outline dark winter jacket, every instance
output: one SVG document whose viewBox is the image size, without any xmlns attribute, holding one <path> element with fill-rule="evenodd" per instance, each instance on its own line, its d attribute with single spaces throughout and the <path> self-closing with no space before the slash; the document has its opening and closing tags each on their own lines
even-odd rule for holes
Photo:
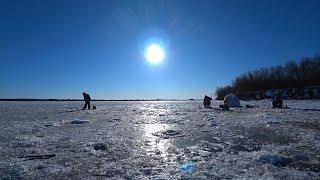
<svg viewBox="0 0 320 180">
<path fill-rule="evenodd" d="M 90 94 L 83 93 L 84 101 L 85 101 L 88 102 L 86 101 L 91 101 L 91 99 L 89 95 Z"/>
</svg>

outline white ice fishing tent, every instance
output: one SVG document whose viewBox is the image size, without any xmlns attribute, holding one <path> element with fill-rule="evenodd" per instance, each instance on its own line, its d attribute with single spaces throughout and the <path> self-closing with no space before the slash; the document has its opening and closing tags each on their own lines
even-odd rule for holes
<svg viewBox="0 0 320 180">
<path fill-rule="evenodd" d="M 233 94 L 229 93 L 231 94 L 227 94 L 224 98 L 224 102 L 230 107 L 241 107 L 240 101 L 239 101 L 238 97 Z"/>
</svg>

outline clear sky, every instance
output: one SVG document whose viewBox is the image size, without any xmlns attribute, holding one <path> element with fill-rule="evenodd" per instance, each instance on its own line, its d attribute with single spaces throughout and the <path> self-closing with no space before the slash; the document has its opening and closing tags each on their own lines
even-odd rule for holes
<svg viewBox="0 0 320 180">
<path fill-rule="evenodd" d="M 298 60 L 302 57 L 315 55 L 320 52 L 320 0 L 201 0 L 189 1 L 183 0 L 155 1 L 89 0 L 85 1 L 77 0 L 1 0 L 0 5 L 0 98 L 82 98 L 81 92 L 86 91 L 94 98 L 116 99 L 155 98 L 201 98 L 205 94 L 210 94 L 218 86 L 229 84 L 233 78 L 242 73 L 259 67 L 280 64 L 292 59 Z M 161 64 L 155 65 L 148 63 L 145 58 L 144 51 L 146 45 L 155 39 L 160 42 L 165 52 L 165 59 Z"/>
</svg>

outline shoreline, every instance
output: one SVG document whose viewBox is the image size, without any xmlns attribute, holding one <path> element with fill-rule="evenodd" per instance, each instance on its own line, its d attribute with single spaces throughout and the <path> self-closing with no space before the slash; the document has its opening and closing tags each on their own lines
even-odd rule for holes
<svg viewBox="0 0 320 180">
<path fill-rule="evenodd" d="M 109 99 L 95 99 L 90 101 L 111 101 L 109 102 L 118 101 L 135 101 L 133 102 L 140 101 L 194 101 L 199 100 L 201 99 L 196 99 L 192 100 L 188 99 L 183 100 L 181 99 L 113 99 L 115 100 Z M 0 99 L 0 101 L 85 101 L 82 99 L 34 99 L 23 98 L 19 99 Z"/>
</svg>

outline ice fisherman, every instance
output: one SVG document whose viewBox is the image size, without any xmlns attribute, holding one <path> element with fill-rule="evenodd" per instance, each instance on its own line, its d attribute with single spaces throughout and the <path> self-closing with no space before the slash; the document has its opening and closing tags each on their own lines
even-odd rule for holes
<svg viewBox="0 0 320 180">
<path fill-rule="evenodd" d="M 85 110 L 88 105 L 88 109 L 90 109 L 90 102 L 91 100 L 90 95 L 84 92 L 82 93 L 84 98 L 85 104 L 82 110 Z"/>
<path fill-rule="evenodd" d="M 210 107 L 212 98 L 206 95 L 205 94 L 204 101 L 203 103 L 205 108 L 211 108 L 211 105 Z"/>
<path fill-rule="evenodd" d="M 273 108 L 283 108 L 283 104 L 282 93 L 278 93 L 276 96 L 275 100 L 272 101 Z"/>
</svg>

